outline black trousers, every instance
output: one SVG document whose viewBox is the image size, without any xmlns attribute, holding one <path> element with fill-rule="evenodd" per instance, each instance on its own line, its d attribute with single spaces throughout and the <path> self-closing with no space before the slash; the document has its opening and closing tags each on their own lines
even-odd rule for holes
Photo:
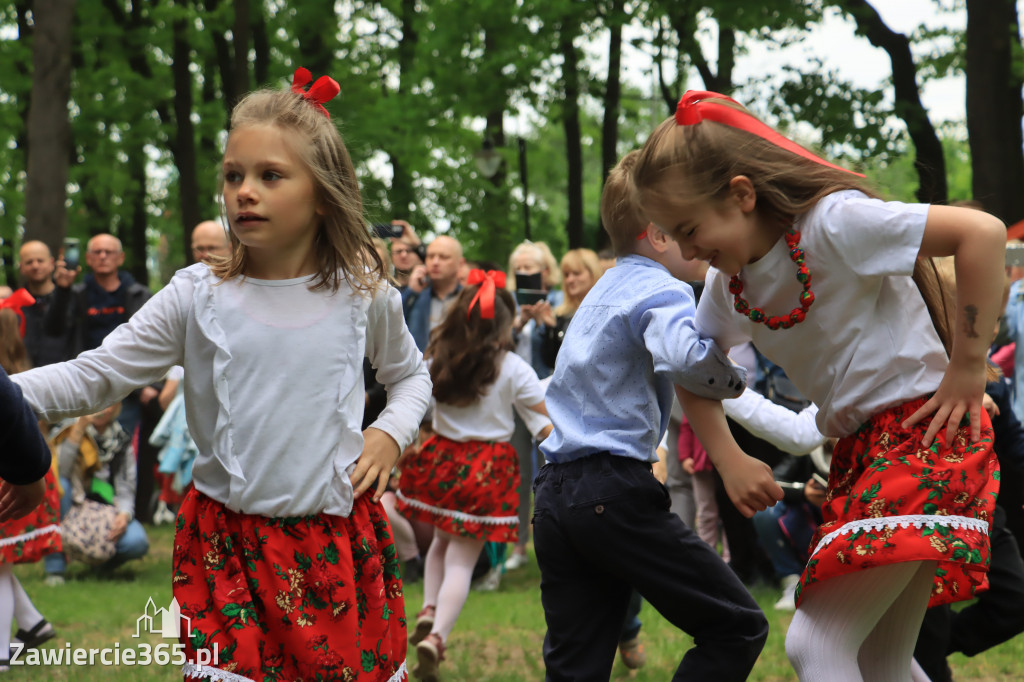
<svg viewBox="0 0 1024 682">
<path fill-rule="evenodd" d="M 722 682 L 746 680 L 768 636 L 768 622 L 745 587 L 714 551 L 672 513 L 667 489 L 654 478 L 647 463 L 600 453 L 565 464 L 545 464 L 535 480 L 534 542 L 541 573 L 541 596 L 548 628 L 543 647 L 547 681 L 556 682 L 609 680 L 632 587 L 667 619 L 694 638 L 695 646 L 685 653 L 673 679 Z"/>
<path fill-rule="evenodd" d="M 968 656 L 973 656 L 1006 641 L 1024 631 L 1024 565 L 1015 536 L 1005 527 L 1003 507 L 997 506 L 990 532 L 991 558 L 989 574 L 989 590 L 981 594 L 974 603 L 955 613 L 948 605 L 931 608 L 926 613 L 914 654 L 915 658 L 933 682 L 951 682 L 952 676 L 946 660 L 947 655 L 959 651 Z"/>
</svg>

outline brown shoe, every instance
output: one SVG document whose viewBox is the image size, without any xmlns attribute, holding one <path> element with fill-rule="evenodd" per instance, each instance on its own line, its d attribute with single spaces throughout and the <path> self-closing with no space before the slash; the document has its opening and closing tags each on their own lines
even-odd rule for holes
<svg viewBox="0 0 1024 682">
<path fill-rule="evenodd" d="M 623 663 L 627 668 L 635 670 L 644 666 L 646 662 L 646 654 L 643 645 L 638 636 L 619 643 L 619 652 L 622 659 Z"/>
<path fill-rule="evenodd" d="M 415 627 L 410 637 L 410 644 L 417 645 L 429 634 L 432 629 L 435 617 L 436 607 L 432 606 L 425 606 L 417 615 Z"/>
<path fill-rule="evenodd" d="M 441 678 L 439 674 L 439 663 L 444 660 L 446 647 L 437 633 L 430 633 L 420 642 L 416 646 L 418 663 L 413 672 L 414 678 L 428 682 L 439 682 Z"/>
</svg>

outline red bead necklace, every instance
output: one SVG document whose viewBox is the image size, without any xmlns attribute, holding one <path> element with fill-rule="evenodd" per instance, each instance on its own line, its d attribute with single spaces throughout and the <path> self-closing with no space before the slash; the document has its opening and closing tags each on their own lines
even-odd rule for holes
<svg viewBox="0 0 1024 682">
<path fill-rule="evenodd" d="M 799 248 L 800 234 L 790 227 L 784 236 L 790 250 L 789 254 L 792 261 L 798 266 L 796 278 L 802 284 L 803 290 L 799 298 L 801 307 L 793 309 L 787 316 L 768 316 L 762 309 L 757 307 L 751 308 L 746 300 L 741 296 L 743 289 L 743 283 L 738 274 L 732 277 L 729 284 L 729 290 L 734 296 L 734 307 L 737 312 L 746 316 L 755 323 L 763 323 L 769 328 L 774 330 L 780 328 L 787 329 L 804 321 L 808 310 L 814 302 L 814 295 L 810 289 L 811 275 L 805 263 L 805 255 L 803 249 Z"/>
</svg>

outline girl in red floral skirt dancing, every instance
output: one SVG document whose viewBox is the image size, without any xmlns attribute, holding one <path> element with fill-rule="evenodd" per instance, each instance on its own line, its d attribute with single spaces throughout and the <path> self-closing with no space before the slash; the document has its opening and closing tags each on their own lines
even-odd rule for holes
<svg viewBox="0 0 1024 682">
<path fill-rule="evenodd" d="M 968 599 L 984 584 L 989 561 L 988 527 L 999 483 L 990 422 L 982 407 L 988 345 L 1002 295 L 1005 228 L 997 218 L 972 209 L 882 201 L 852 173 L 825 161 L 763 124 L 735 101 L 718 93 L 690 91 L 646 143 L 634 170 L 637 203 L 648 219 L 678 240 L 684 257 L 711 262 L 695 325 L 725 349 L 749 341 L 784 370 L 800 391 L 818 406 L 818 430 L 841 439 L 834 450 L 823 516 L 797 594 L 798 609 L 787 635 L 787 652 L 801 680 L 908 680 L 913 674 L 912 654 L 926 606 Z M 720 458 L 738 450 L 725 425 L 720 404 L 680 396 L 686 414 L 709 452 L 717 448 Z M 942 305 L 931 257 L 954 255 L 958 285 L 955 309 Z"/>
<path fill-rule="evenodd" d="M 446 642 L 469 593 L 473 569 L 485 542 L 515 542 L 517 538 L 519 472 L 517 454 L 509 443 L 514 429 L 514 408 L 535 435 L 543 439 L 551 429 L 543 400 L 544 391 L 533 369 L 513 352 L 512 327 L 515 305 L 506 289 L 504 272 L 473 270 L 448 315 L 434 332 L 426 350 L 436 403 L 433 414 L 433 436 L 403 465 L 398 496 L 402 515 L 434 524 L 435 532 L 424 566 L 424 607 L 419 613 L 411 640 L 416 646 L 419 665 L 413 672 L 418 679 L 438 680 L 438 663 L 443 657 Z"/>
<path fill-rule="evenodd" d="M 31 406 L 50 419 L 91 413 L 164 376 L 173 365 L 183 365 L 188 427 L 200 452 L 193 468 L 193 485 L 178 513 L 173 562 L 173 593 L 190 627 L 182 627 L 187 677 L 235 682 L 334 679 L 391 682 L 406 679 L 406 632 L 400 570 L 387 518 L 378 502 L 401 449 L 413 440 L 429 400 L 429 375 L 405 323 L 398 290 L 390 286 L 365 221 L 355 170 L 343 142 L 323 105 L 340 90 L 336 82 L 324 76 L 307 90 L 310 72 L 299 68 L 291 89 L 256 91 L 234 107 L 222 168 L 224 204 L 233 244 L 232 256 L 186 267 L 100 346 L 71 361 L 23 373 L 17 377 Z M 369 357 L 388 393 L 388 405 L 366 430 L 360 430 L 365 398 L 362 364 Z"/>
</svg>

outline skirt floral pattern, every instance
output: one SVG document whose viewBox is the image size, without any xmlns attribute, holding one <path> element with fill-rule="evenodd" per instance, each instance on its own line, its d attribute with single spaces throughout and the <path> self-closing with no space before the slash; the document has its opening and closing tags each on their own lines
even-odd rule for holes
<svg viewBox="0 0 1024 682">
<path fill-rule="evenodd" d="M 379 682 L 405 680 L 407 639 L 404 600 L 396 549 L 384 510 L 366 494 L 356 501 L 349 518 L 327 515 L 275 518 L 237 513 L 193 489 L 188 493 L 177 518 L 173 563 L 173 592 L 183 616 L 189 617 L 190 636 L 183 630 L 181 637 L 186 653 L 185 679 L 254 680 L 259 682 L 331 680 Z M 196 665 L 198 650 L 216 651 L 218 655 L 217 669 Z"/>
<path fill-rule="evenodd" d="M 515 542 L 518 537 L 518 517 L 520 476 L 517 453 L 509 443 L 476 441 L 458 442 L 435 434 L 424 443 L 422 449 L 403 464 L 397 497 L 399 511 L 408 518 L 426 522 L 451 534 L 500 543 Z"/>
<path fill-rule="evenodd" d="M 987 413 L 982 412 L 981 440 L 971 444 L 969 425 L 961 424 L 951 447 L 946 446 L 943 430 L 928 449 L 920 446 L 930 418 L 905 430 L 900 424 L 927 401 L 921 398 L 878 413 L 852 435 L 840 440 L 834 449 L 822 524 L 810 542 L 811 556 L 797 589 L 797 605 L 807 589 L 820 581 L 862 569 L 906 561 L 938 561 L 929 606 L 970 599 L 986 588 L 990 551 L 988 529 L 999 488 L 999 467 L 993 448 L 993 432 Z"/>
<path fill-rule="evenodd" d="M 44 501 L 25 517 L 9 521 L 0 525 L 0 563 L 9 564 L 32 563 L 49 554 L 62 551 L 60 532 L 60 497 L 52 467 L 44 476 L 45 492 Z"/>
</svg>

